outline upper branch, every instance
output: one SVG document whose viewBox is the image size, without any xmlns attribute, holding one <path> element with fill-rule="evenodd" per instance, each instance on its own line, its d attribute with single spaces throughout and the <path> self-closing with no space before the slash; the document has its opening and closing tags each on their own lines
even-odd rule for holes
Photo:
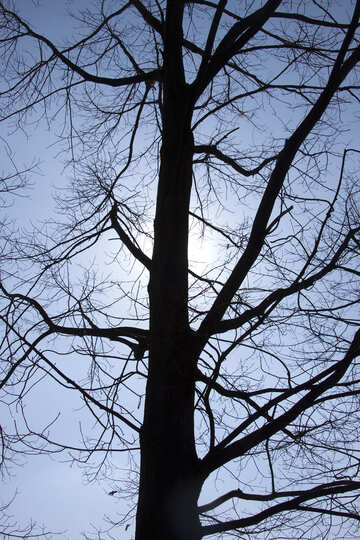
<svg viewBox="0 0 360 540">
<path fill-rule="evenodd" d="M 244 46 L 261 28 L 280 4 L 282 0 L 269 0 L 264 6 L 248 16 L 234 24 L 222 39 L 211 58 L 207 61 L 202 62 L 196 78 L 192 85 L 194 95 L 196 99 L 200 96 L 211 81 L 235 54 L 237 54 Z"/>
<path fill-rule="evenodd" d="M 123 243 L 134 257 L 138 260 L 150 271 L 151 265 L 151 259 L 134 243 L 121 226 L 117 218 L 117 204 L 114 204 L 109 214 L 111 222 L 112 227 L 117 233 L 119 237 Z"/>
<path fill-rule="evenodd" d="M 202 335 L 204 342 L 218 326 L 234 295 L 246 277 L 250 269 L 256 260 L 263 246 L 268 230 L 268 223 L 276 201 L 295 156 L 298 150 L 326 110 L 332 98 L 343 81 L 360 59 L 360 46 L 346 58 L 346 54 L 348 50 L 360 17 L 360 1 L 355 8 L 353 18 L 326 85 L 319 97 L 304 119 L 295 130 L 292 135 L 286 142 L 283 149 L 280 153 L 263 195 L 254 219 L 247 246 L 224 286 L 217 297 L 199 329 L 199 335 Z"/>
<path fill-rule="evenodd" d="M 129 4 L 130 3 L 136 8 L 143 18 L 146 23 L 148 24 L 157 32 L 162 36 L 163 34 L 163 28 L 161 22 L 157 19 L 153 15 L 143 4 L 140 0 L 130 0 Z"/>
<path fill-rule="evenodd" d="M 114 87 L 124 86 L 143 82 L 148 83 L 160 80 L 161 78 L 161 69 L 156 69 L 146 73 L 138 73 L 135 75 L 128 77 L 115 78 L 99 76 L 88 72 L 80 66 L 69 59 L 64 53 L 69 51 L 60 51 L 51 40 L 31 29 L 29 25 L 24 21 L 14 12 L 6 9 L 0 1 L 0 7 L 3 13 L 14 18 L 17 22 L 25 31 L 21 33 L 21 37 L 26 36 L 30 36 L 47 45 L 50 49 L 55 57 L 59 59 L 64 64 L 72 71 L 87 81 Z M 103 25 L 107 23 L 109 18 L 109 16 L 103 23 Z"/>
<path fill-rule="evenodd" d="M 236 160 L 225 154 L 214 145 L 204 145 L 196 145 L 194 148 L 194 154 L 203 153 L 207 155 L 212 155 L 227 165 L 231 167 L 237 172 L 241 174 L 246 177 L 249 177 L 257 174 L 269 163 L 276 160 L 278 156 L 272 156 L 265 159 L 256 167 L 253 169 L 246 169 L 238 164 Z"/>
<path fill-rule="evenodd" d="M 335 28 L 340 28 L 345 30 L 350 26 L 346 23 L 341 23 L 335 20 L 330 20 L 332 21 L 322 19 L 322 20 L 304 15 L 302 13 L 298 13 L 282 12 L 278 11 L 274 12 L 271 18 L 281 18 L 299 21 L 299 22 L 317 26 Z M 209 0 L 188 0 L 189 3 L 202 5 L 210 7 L 217 9 L 219 5 Z M 223 13 L 228 16 L 238 21 L 242 18 L 237 14 L 227 9 L 223 9 Z"/>
<path fill-rule="evenodd" d="M 238 317 L 220 321 L 214 330 L 214 333 L 220 333 L 235 329 L 240 327 L 254 318 L 263 316 L 269 308 L 273 309 L 277 305 L 285 298 L 293 294 L 309 288 L 319 281 L 325 276 L 338 268 L 337 264 L 350 242 L 360 230 L 360 226 L 355 229 L 350 230 L 330 261 L 325 267 L 316 273 L 300 281 L 296 280 L 289 287 L 278 289 L 269 294 L 258 306 L 248 309 Z"/>
</svg>

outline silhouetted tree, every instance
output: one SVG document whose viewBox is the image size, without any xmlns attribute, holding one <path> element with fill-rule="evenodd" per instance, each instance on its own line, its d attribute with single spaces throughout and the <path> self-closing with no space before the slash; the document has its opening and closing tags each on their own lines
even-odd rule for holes
<svg viewBox="0 0 360 540">
<path fill-rule="evenodd" d="M 5 235 L 1 276 L 1 354 L 3 402 L 17 411 L 15 429 L 3 436 L 3 461 L 18 452 L 78 451 L 78 461 L 109 471 L 112 457 L 126 450 L 139 465 L 136 540 L 192 540 L 225 534 L 242 538 L 332 538 L 341 534 L 358 537 L 360 483 L 358 437 L 360 378 L 359 363 L 359 227 L 358 152 L 352 131 L 359 105 L 360 1 L 272 0 L 104 0 L 79 12 L 76 37 L 66 42 L 36 30 L 16 2 L 1 2 L 1 115 L 6 124 L 29 131 L 45 121 L 60 141 L 72 182 L 62 185 L 56 199 L 62 213 L 32 232 Z M 82 430 L 82 445 L 54 439 L 55 423 L 40 429 L 33 427 L 22 404 L 33 401 L 44 378 L 65 394 L 78 394 L 98 426 Z M 207 490 L 215 474 L 224 479 L 225 492 L 199 506 L 198 499 L 205 482 Z"/>
</svg>

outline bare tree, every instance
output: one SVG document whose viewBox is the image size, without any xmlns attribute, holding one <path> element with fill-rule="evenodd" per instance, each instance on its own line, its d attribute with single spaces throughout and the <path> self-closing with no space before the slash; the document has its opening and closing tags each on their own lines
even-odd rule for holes
<svg viewBox="0 0 360 540">
<path fill-rule="evenodd" d="M 125 451 L 139 468 L 136 540 L 197 539 L 225 534 L 240 538 L 296 538 L 358 537 L 360 481 L 358 435 L 360 381 L 359 364 L 359 151 L 350 131 L 359 106 L 360 1 L 251 0 L 104 0 L 79 12 L 77 37 L 64 43 L 40 32 L 12 2 L 0 2 L 2 62 L 1 111 L 3 121 L 25 130 L 45 122 L 58 138 L 72 179 L 56 196 L 60 211 L 47 226 L 6 239 L 1 274 L 1 354 L 3 402 L 17 411 L 14 429 L 1 439 L 3 462 L 18 453 L 71 451 L 81 463 L 108 471 L 113 457 Z M 56 421 L 40 430 L 27 418 L 24 404 L 31 401 L 44 380 L 65 394 L 77 394 L 98 426 L 87 431 L 83 423 L 81 444 L 56 440 Z M 197 499 L 215 477 L 222 477 L 227 490 L 200 506 Z M 208 244 L 214 257 L 205 264 L 192 260 L 197 249 L 200 261 L 209 255 Z"/>
</svg>

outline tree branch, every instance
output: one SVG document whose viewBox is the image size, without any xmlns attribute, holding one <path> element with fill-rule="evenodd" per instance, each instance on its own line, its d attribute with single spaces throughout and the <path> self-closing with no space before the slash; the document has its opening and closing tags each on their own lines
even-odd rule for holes
<svg viewBox="0 0 360 540">
<path fill-rule="evenodd" d="M 353 18 L 329 77 L 328 82 L 315 104 L 285 144 L 283 150 L 279 155 L 265 190 L 254 220 L 247 246 L 245 250 L 201 325 L 198 332 L 203 336 L 204 343 L 219 324 L 233 297 L 247 275 L 262 249 L 267 232 L 267 224 L 272 212 L 275 203 L 291 164 L 299 148 L 314 127 L 322 116 L 340 85 L 351 70 L 360 60 L 360 46 L 344 61 L 345 56 L 356 28 L 360 12 L 360 4 L 358 3 L 355 8 Z"/>
<path fill-rule="evenodd" d="M 71 70 L 81 76 L 84 80 L 113 87 L 117 87 L 140 83 L 141 82 L 149 83 L 151 82 L 161 80 L 161 69 L 156 69 L 146 73 L 138 73 L 134 76 L 118 78 L 101 77 L 88 72 L 73 62 L 62 52 L 46 37 L 32 30 L 27 23 L 20 18 L 15 12 L 6 9 L 0 1 L 0 6 L 3 12 L 11 16 L 26 30 L 26 34 L 22 34 L 23 36 L 28 35 L 47 45 L 51 50 L 55 57 L 60 60 Z M 106 25 L 106 20 L 102 23 Z"/>
<path fill-rule="evenodd" d="M 42 319 L 47 324 L 50 333 L 55 333 L 80 337 L 90 336 L 108 338 L 113 341 L 118 341 L 123 343 L 132 348 L 134 348 L 134 344 L 129 341 L 122 339 L 122 337 L 127 337 L 138 340 L 143 344 L 148 339 L 148 330 L 134 327 L 126 327 L 128 326 L 109 328 L 98 328 L 94 323 L 91 328 L 73 327 L 67 327 L 56 324 L 53 320 L 62 316 L 60 315 L 50 317 L 41 304 L 36 300 L 28 296 L 17 293 L 9 293 L 0 282 L 0 288 L 3 292 L 11 301 L 20 300 L 33 307 L 38 312 Z"/>
<path fill-rule="evenodd" d="M 258 524 L 270 517 L 283 512 L 301 509 L 307 511 L 311 509 L 305 507 L 301 507 L 301 503 L 324 496 L 334 496 L 360 489 L 360 482 L 350 482 L 350 484 L 341 486 L 318 488 L 314 488 L 294 498 L 271 507 L 252 516 L 226 522 L 221 522 L 216 524 L 203 526 L 202 531 L 203 536 L 225 532 L 230 530 L 248 527 Z M 359 517 L 349 513 L 346 517 L 351 517 L 355 519 L 359 519 Z"/>
<path fill-rule="evenodd" d="M 227 319 L 219 322 L 213 333 L 222 333 L 239 328 L 254 318 L 263 316 L 268 308 L 274 309 L 283 299 L 312 286 L 318 281 L 337 268 L 337 263 L 348 246 L 349 243 L 360 230 L 360 227 L 349 231 L 341 245 L 339 247 L 329 263 L 320 271 L 298 282 L 295 280 L 289 287 L 275 290 L 264 299 L 259 305 L 254 308 L 249 309 L 239 316 L 233 319 Z"/>
<path fill-rule="evenodd" d="M 117 218 L 117 212 L 118 204 L 114 203 L 111 210 L 109 214 L 111 222 L 112 227 L 117 233 L 120 239 L 133 256 L 140 262 L 150 271 L 151 265 L 151 260 L 138 246 L 134 244 L 130 238 L 121 226 Z"/>
<path fill-rule="evenodd" d="M 280 4 L 282 0 L 268 0 L 264 6 L 248 16 L 235 23 L 226 34 L 221 41 L 206 66 L 203 63 L 203 69 L 199 71 L 197 77 L 191 86 L 196 100 L 198 99 L 210 82 L 235 54 L 239 52 L 244 45 L 256 34 L 265 23 Z"/>
<path fill-rule="evenodd" d="M 322 496 L 327 491 L 338 488 L 350 487 L 354 490 L 360 488 L 360 481 L 344 480 L 340 480 L 334 482 L 326 483 L 307 490 L 292 490 L 278 491 L 266 494 L 260 494 L 248 493 L 238 489 L 232 490 L 208 503 L 200 506 L 198 508 L 199 513 L 206 513 L 216 508 L 231 499 L 236 498 L 249 501 L 271 501 L 279 498 L 292 497 L 297 497 L 305 495 L 316 495 L 316 497 Z"/>
<path fill-rule="evenodd" d="M 262 163 L 253 169 L 248 170 L 243 167 L 237 163 L 235 159 L 232 158 L 225 154 L 214 145 L 196 145 L 194 148 L 194 153 L 197 154 L 203 153 L 207 155 L 212 155 L 224 163 L 230 166 L 237 172 L 244 176 L 249 177 L 257 174 L 269 163 L 276 160 L 278 157 L 278 155 L 272 156 L 263 160 Z"/>
<path fill-rule="evenodd" d="M 259 445 L 262 441 L 267 440 L 292 422 L 304 411 L 312 407 L 319 396 L 329 389 L 336 385 L 346 372 L 354 358 L 360 355 L 360 329 L 356 332 L 348 351 L 343 359 L 333 366 L 329 375 L 325 380 L 316 384 L 312 384 L 309 391 L 284 413 L 273 420 L 237 441 L 227 446 L 223 446 L 225 442 L 230 440 L 239 434 L 239 429 L 237 429 L 203 458 L 201 467 L 204 475 L 207 476 L 214 470 L 232 460 L 243 455 L 255 446 Z M 283 394 L 280 398 L 276 398 L 273 402 L 285 399 Z M 265 407 L 262 407 L 257 414 L 261 414 Z M 266 410 L 270 408 L 268 403 Z M 303 389 L 307 386 L 301 385 Z"/>
</svg>

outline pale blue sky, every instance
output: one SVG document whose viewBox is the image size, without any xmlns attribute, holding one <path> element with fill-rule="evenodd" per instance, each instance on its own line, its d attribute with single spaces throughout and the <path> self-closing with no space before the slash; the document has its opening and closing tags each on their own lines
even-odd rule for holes
<svg viewBox="0 0 360 540">
<path fill-rule="evenodd" d="M 29 456 L 21 468 L 12 468 L 13 477 L 5 483 L 5 500 L 17 490 L 18 495 L 12 506 L 13 514 L 19 522 L 35 521 L 53 531 L 68 530 L 59 537 L 63 540 L 77 540 L 82 532 L 91 532 L 91 523 L 96 527 L 102 528 L 104 513 L 116 516 L 116 512 L 126 512 L 126 504 L 118 502 L 117 498 L 109 496 L 107 492 L 118 487 L 110 481 L 96 482 L 90 485 L 84 483 L 81 469 L 62 462 L 66 457 Z M 55 156 L 57 152 L 53 145 L 54 140 L 50 130 L 44 124 L 27 134 L 8 137 L 8 127 L 0 127 L 2 136 L 7 138 L 13 152 L 14 159 L 20 167 L 39 162 L 36 172 L 33 178 L 34 185 L 28 197 L 20 198 L 14 197 L 12 207 L 6 212 L 24 226 L 29 228 L 31 221 L 51 216 L 53 209 L 51 195 L 55 187 L 61 187 L 65 178 L 70 172 L 63 173 L 62 161 Z M 72 402 L 63 391 L 39 384 L 36 401 L 29 405 L 35 424 L 40 420 L 53 418 L 61 408 L 62 412 L 59 422 L 58 436 L 72 437 L 76 442 L 78 421 L 82 416 L 77 398 Z M 16 5 L 37 28 L 41 32 L 49 36 L 55 41 L 63 35 L 68 35 L 68 20 L 63 9 L 67 4 L 71 7 L 87 4 L 86 0 L 65 2 L 41 1 L 37 9 L 30 0 L 17 0 Z M 353 130 L 343 135 L 350 145 L 358 135 L 358 117 L 351 120 Z M 134 538 L 134 523 L 130 520 L 131 525 L 125 533 L 124 528 L 115 534 L 126 540 Z M 126 457 L 119 459 L 119 467 L 127 467 Z M 207 501 L 211 496 L 207 493 Z M 66 398 L 65 411 L 63 406 Z"/>
</svg>

